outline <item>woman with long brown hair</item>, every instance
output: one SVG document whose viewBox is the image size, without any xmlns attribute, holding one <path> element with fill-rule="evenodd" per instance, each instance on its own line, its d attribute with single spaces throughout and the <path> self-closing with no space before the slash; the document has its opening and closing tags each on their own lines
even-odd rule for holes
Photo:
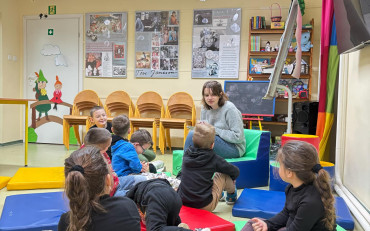
<svg viewBox="0 0 370 231">
<path fill-rule="evenodd" d="M 282 211 L 275 216 L 267 220 L 262 220 L 258 218 L 251 219 L 241 231 L 257 231 L 284 230 L 331 231 L 336 229 L 335 211 L 334 204 L 334 199 L 331 188 L 329 173 L 323 169 L 320 164 L 316 148 L 312 145 L 306 142 L 300 141 L 289 141 L 279 150 L 276 158 L 280 165 L 279 174 L 282 179 L 290 184 L 285 188 L 286 200 L 285 205 Z"/>
<path fill-rule="evenodd" d="M 203 85 L 202 92 L 202 106 L 200 123 L 208 123 L 215 127 L 216 134 L 214 147 L 213 149 L 216 154 L 224 158 L 238 158 L 244 155 L 246 147 L 246 143 L 244 133 L 244 126 L 241 113 L 232 102 L 229 101 L 227 96 L 223 91 L 221 83 L 214 81 L 208 81 Z M 194 146 L 192 141 L 193 131 L 190 131 L 185 141 L 184 150 L 187 150 L 189 146 Z"/>
<path fill-rule="evenodd" d="M 109 193 L 113 184 L 113 180 L 108 167 L 98 148 L 90 146 L 78 150 L 72 153 L 65 161 L 65 193 L 69 200 L 70 211 L 66 213 L 62 214 L 58 226 L 58 230 L 62 231 L 109 230 L 127 230 L 140 231 L 140 217 L 135 204 L 130 199 L 123 197 L 109 197 Z"/>
</svg>

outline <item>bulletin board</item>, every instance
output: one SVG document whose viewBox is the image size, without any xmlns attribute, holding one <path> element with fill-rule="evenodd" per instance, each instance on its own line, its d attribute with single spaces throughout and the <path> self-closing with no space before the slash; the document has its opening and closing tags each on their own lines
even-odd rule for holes
<svg viewBox="0 0 370 231">
<path fill-rule="evenodd" d="M 194 10 L 193 21 L 192 63 L 192 78 L 238 78 L 239 70 L 240 37 L 241 23 L 241 8 L 227 8 L 225 9 L 210 9 Z"/>
<path fill-rule="evenodd" d="M 167 11 L 144 11 L 136 12 L 135 27 L 135 78 L 178 78 L 178 67 L 179 63 L 178 59 L 179 55 L 179 48 L 178 44 L 179 38 L 179 10 L 171 10 Z"/>
<path fill-rule="evenodd" d="M 85 25 L 86 32 L 85 33 L 85 77 L 102 77 L 127 78 L 127 13 L 125 12 L 116 13 L 90 13 L 86 14 Z"/>
</svg>

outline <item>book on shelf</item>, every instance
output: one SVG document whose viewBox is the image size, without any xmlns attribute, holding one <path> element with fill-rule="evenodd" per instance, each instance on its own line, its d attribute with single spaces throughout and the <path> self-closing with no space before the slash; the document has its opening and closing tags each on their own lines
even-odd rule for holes
<svg viewBox="0 0 370 231">
<path fill-rule="evenodd" d="M 268 58 L 251 58 L 250 60 L 250 64 L 249 73 L 252 74 L 262 74 L 263 72 L 262 73 L 263 68 L 270 65 L 270 59 Z"/>
<path fill-rule="evenodd" d="M 265 17 L 263 16 L 253 16 L 251 19 L 251 29 L 266 29 L 266 24 Z"/>
<path fill-rule="evenodd" d="M 251 51 L 260 51 L 261 39 L 261 37 L 259 36 L 251 36 Z"/>
</svg>

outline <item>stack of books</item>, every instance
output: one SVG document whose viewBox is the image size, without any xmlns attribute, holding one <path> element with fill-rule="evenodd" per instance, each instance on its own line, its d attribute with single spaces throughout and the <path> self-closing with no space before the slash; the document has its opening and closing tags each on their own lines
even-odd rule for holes
<svg viewBox="0 0 370 231">
<path fill-rule="evenodd" d="M 265 17 L 263 16 L 255 16 L 257 17 L 252 17 L 251 20 L 251 29 L 266 29 L 266 24 Z"/>
<path fill-rule="evenodd" d="M 261 43 L 261 37 L 259 36 L 251 36 L 251 41 L 250 39 L 251 45 L 251 51 L 260 51 Z"/>
</svg>

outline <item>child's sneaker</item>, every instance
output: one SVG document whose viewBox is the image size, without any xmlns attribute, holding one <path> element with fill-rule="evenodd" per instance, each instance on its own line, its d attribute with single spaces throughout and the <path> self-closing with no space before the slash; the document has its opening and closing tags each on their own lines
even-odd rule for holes
<svg viewBox="0 0 370 231">
<path fill-rule="evenodd" d="M 194 231 L 211 231 L 211 229 L 209 228 L 198 228 L 194 229 Z"/>
<path fill-rule="evenodd" d="M 226 200 L 226 204 L 231 205 L 235 204 L 237 197 L 237 190 L 235 186 L 235 192 L 231 194 L 232 193 L 227 193 Z"/>
<path fill-rule="evenodd" d="M 221 199 L 220 197 L 219 202 L 225 202 L 226 200 L 226 196 L 224 190 L 221 195 Z"/>
</svg>

